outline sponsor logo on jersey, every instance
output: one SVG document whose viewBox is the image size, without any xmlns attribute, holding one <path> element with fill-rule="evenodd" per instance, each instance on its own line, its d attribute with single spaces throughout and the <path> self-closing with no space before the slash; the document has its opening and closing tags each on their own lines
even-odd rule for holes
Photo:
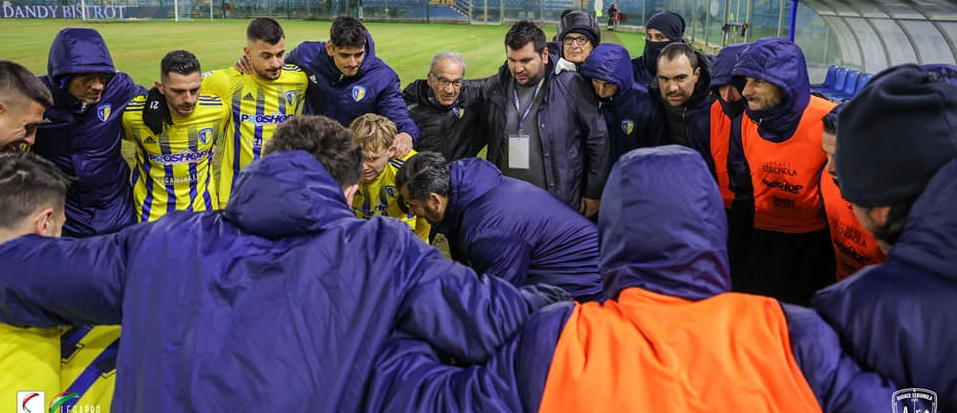
<svg viewBox="0 0 957 413">
<path fill-rule="evenodd" d="M 363 86 L 359 85 L 354 85 L 351 92 L 353 98 L 355 102 L 357 102 L 361 101 L 364 97 L 366 93 L 366 89 Z"/>
<path fill-rule="evenodd" d="M 111 104 L 105 104 L 98 106 L 96 112 L 99 119 L 104 122 L 108 120 L 111 113 Z"/>
<path fill-rule="evenodd" d="M 210 128 L 205 128 L 200 130 L 199 129 L 198 135 L 200 142 L 204 145 L 208 143 L 213 136 L 213 130 Z"/>
<path fill-rule="evenodd" d="M 634 121 L 630 120 L 623 120 L 621 123 L 621 128 L 623 132 L 627 135 L 631 135 L 634 130 Z"/>
<path fill-rule="evenodd" d="M 285 115 L 279 113 L 275 113 L 267 115 L 263 114 L 244 114 L 246 113 L 240 115 L 240 122 L 250 122 L 257 125 L 274 124 L 282 123 L 293 116 L 292 114 Z"/>
<path fill-rule="evenodd" d="M 17 413 L 41 413 L 45 411 L 46 404 L 45 403 L 45 391 L 17 391 Z"/>
<path fill-rule="evenodd" d="M 190 149 L 185 149 L 177 154 L 150 154 L 149 159 L 151 162 L 166 165 L 171 165 L 197 162 L 205 158 L 210 154 L 210 150 L 198 151 L 194 151 Z"/>
</svg>

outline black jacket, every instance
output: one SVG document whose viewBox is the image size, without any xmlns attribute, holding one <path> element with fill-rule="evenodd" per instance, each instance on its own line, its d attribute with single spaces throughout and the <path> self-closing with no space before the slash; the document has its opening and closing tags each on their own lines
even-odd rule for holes
<svg viewBox="0 0 957 413">
<path fill-rule="evenodd" d="M 467 80 L 463 81 L 459 97 L 453 105 L 446 107 L 434 100 L 427 79 L 419 79 L 409 84 L 403 91 L 403 97 L 410 115 L 420 132 L 420 138 L 414 149 L 419 152 L 426 151 L 440 152 L 449 161 L 476 156 L 487 143 L 481 107 L 484 86 L 487 79 Z"/>
</svg>

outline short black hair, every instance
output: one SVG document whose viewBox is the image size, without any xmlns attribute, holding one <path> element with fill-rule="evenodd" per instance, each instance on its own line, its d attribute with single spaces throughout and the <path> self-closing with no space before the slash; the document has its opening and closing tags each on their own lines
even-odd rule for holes
<svg viewBox="0 0 957 413">
<path fill-rule="evenodd" d="M 679 42 L 675 42 L 667 45 L 660 53 L 658 60 L 660 60 L 665 58 L 670 61 L 673 60 L 682 55 L 686 56 L 688 59 L 692 69 L 697 69 L 699 66 L 699 62 L 696 54 L 689 44 Z"/>
<path fill-rule="evenodd" d="M 829 113 L 822 118 L 823 127 L 823 131 L 832 135 L 836 135 L 837 129 L 837 116 L 836 116 Z"/>
<path fill-rule="evenodd" d="M 351 16 L 339 16 L 334 20 L 330 29 L 330 41 L 334 47 L 357 48 L 364 48 L 366 45 L 366 39 L 367 29 L 359 20 Z"/>
<path fill-rule="evenodd" d="M 546 39 L 544 31 L 532 22 L 523 20 L 513 24 L 507 33 L 505 39 L 505 43 L 506 47 L 512 50 L 517 50 L 521 49 L 530 42 L 534 42 L 534 49 L 536 53 L 542 53 L 546 45 Z"/>
<path fill-rule="evenodd" d="M 410 199 L 421 200 L 426 200 L 431 192 L 445 197 L 449 196 L 451 185 L 449 162 L 440 153 L 427 151 L 418 153 L 404 162 L 403 166 L 396 173 L 396 187 L 401 188 L 407 184 Z"/>
<path fill-rule="evenodd" d="M 31 152 L 25 153 L 10 153 L 0 155 L 0 228 L 13 229 L 36 212 L 40 208 L 50 207 L 57 210 L 63 210 L 67 190 L 71 179 L 51 162 Z"/>
<path fill-rule="evenodd" d="M 275 19 L 265 17 L 253 19 L 247 27 L 247 40 L 253 42 L 260 40 L 271 45 L 274 45 L 284 38 L 284 33 L 280 24 Z"/>
<path fill-rule="evenodd" d="M 51 92 L 42 81 L 22 65 L 8 60 L 0 60 L 0 102 L 10 105 L 12 101 L 18 98 L 23 97 L 47 107 L 52 106 L 54 102 Z"/>
<path fill-rule="evenodd" d="M 308 152 L 316 158 L 330 174 L 341 188 L 346 188 L 359 182 L 364 157 L 362 149 L 353 143 L 353 133 L 338 122 L 324 116 L 314 115 L 304 115 L 294 117 L 282 123 L 276 128 L 272 137 L 267 143 L 264 150 L 266 154 L 294 150 L 303 150 Z"/>
<path fill-rule="evenodd" d="M 198 58 L 191 52 L 184 50 L 175 50 L 167 53 L 161 61 L 161 79 L 168 79 L 169 73 L 176 73 L 182 75 L 188 75 L 194 73 L 201 73 L 201 67 Z"/>
</svg>

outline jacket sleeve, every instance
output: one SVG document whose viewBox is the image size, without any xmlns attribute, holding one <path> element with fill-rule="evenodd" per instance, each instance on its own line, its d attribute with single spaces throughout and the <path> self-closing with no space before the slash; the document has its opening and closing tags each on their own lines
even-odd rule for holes
<svg viewBox="0 0 957 413">
<path fill-rule="evenodd" d="M 28 235 L 0 244 L 0 322 L 18 326 L 51 327 L 70 324 L 120 324 L 126 277 L 130 274 L 127 257 L 151 225 L 145 224 L 129 228 L 116 234 L 80 239 L 52 238 Z"/>
<path fill-rule="evenodd" d="M 787 319 L 792 351 L 798 365 L 817 398 L 823 411 L 831 413 L 872 412 L 885 411 L 893 393 L 897 388 L 891 381 L 875 373 L 865 371 L 846 353 L 842 350 L 838 336 L 814 310 L 782 303 L 782 309 Z"/>
<path fill-rule="evenodd" d="M 388 76 L 384 79 L 385 84 L 381 94 L 378 98 L 376 112 L 379 114 L 388 118 L 395 123 L 397 129 L 397 133 L 405 132 L 411 135 L 415 144 L 419 141 L 419 131 L 409 114 L 405 101 L 402 96 L 400 81 L 398 76 L 392 69 L 386 66 L 384 71 Z"/>
<path fill-rule="evenodd" d="M 598 108 L 597 99 L 590 85 L 579 76 L 575 75 L 574 80 L 570 82 L 571 100 L 568 104 L 576 106 L 577 120 L 584 143 L 583 153 L 585 157 L 583 161 L 584 168 L 583 197 L 593 199 L 600 199 L 610 167 L 610 155 L 607 125 Z"/>
<path fill-rule="evenodd" d="M 716 179 L 715 163 L 711 152 L 710 105 L 697 111 L 694 116 L 691 123 L 688 134 L 688 138 L 689 146 L 701 154 L 707 165 L 712 176 Z"/>
<path fill-rule="evenodd" d="M 480 230 L 480 231 L 468 234 L 466 242 L 466 254 L 470 267 L 477 272 L 497 276 L 516 286 L 521 286 L 525 284 L 531 257 L 531 249 L 525 240 L 515 234 L 496 230 Z"/>
<path fill-rule="evenodd" d="M 301 43 L 286 54 L 285 63 L 295 65 L 308 74 L 312 73 L 314 65 L 318 64 L 319 52 L 325 46 L 324 42 L 312 41 Z"/>
<path fill-rule="evenodd" d="M 520 289 L 497 277 L 476 274 L 470 269 L 455 262 L 447 260 L 435 249 L 407 232 L 402 241 L 408 246 L 396 273 L 399 302 L 396 318 L 396 328 L 465 363 L 483 362 L 523 325 L 531 312 L 542 306 L 572 298 L 556 287 L 542 285 Z"/>
</svg>

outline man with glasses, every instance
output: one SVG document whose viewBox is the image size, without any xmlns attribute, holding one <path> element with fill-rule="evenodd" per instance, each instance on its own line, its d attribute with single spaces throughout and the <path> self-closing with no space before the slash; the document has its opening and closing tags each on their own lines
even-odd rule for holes
<svg viewBox="0 0 957 413">
<path fill-rule="evenodd" d="M 114 232 L 135 222 L 131 188 L 129 166 L 122 157 L 120 140 L 122 114 L 133 97 L 146 94 L 146 89 L 135 84 L 128 74 L 116 71 L 109 51 L 103 38 L 96 30 L 87 28 L 69 28 L 59 31 L 51 45 L 48 61 L 49 73 L 41 78 L 53 94 L 54 104 L 47 109 L 37 131 L 33 151 L 50 160 L 66 173 L 77 178 L 68 191 L 66 201 L 66 222 L 62 235 L 73 237 L 83 237 Z"/>
<path fill-rule="evenodd" d="M 529 182 L 550 192 L 571 207 L 588 217 L 596 215 L 609 164 L 608 134 L 605 122 L 598 110 L 598 103 L 591 86 L 577 73 L 566 71 L 556 73 L 546 45 L 544 32 L 532 22 L 520 21 L 512 26 L 505 38 L 507 61 L 498 74 L 492 76 L 485 90 L 486 101 L 484 108 L 489 134 L 488 158 L 507 176 Z"/>
<path fill-rule="evenodd" d="M 444 51 L 437 54 L 432 58 L 427 79 L 420 79 L 412 82 L 403 90 L 403 97 L 410 115 L 420 132 L 420 140 L 415 146 L 415 151 L 431 151 L 440 152 L 448 161 L 476 156 L 487 143 L 484 126 L 480 120 L 480 108 L 486 79 L 464 80 L 466 64 L 459 52 Z"/>
<path fill-rule="evenodd" d="M 583 11 L 569 11 L 562 14 L 559 26 L 559 32 L 556 38 L 560 44 L 556 44 L 555 51 L 561 54 L 551 56 L 556 59 L 555 72 L 558 73 L 564 70 L 577 71 L 580 66 L 601 41 L 600 29 L 594 17 Z"/>
</svg>

